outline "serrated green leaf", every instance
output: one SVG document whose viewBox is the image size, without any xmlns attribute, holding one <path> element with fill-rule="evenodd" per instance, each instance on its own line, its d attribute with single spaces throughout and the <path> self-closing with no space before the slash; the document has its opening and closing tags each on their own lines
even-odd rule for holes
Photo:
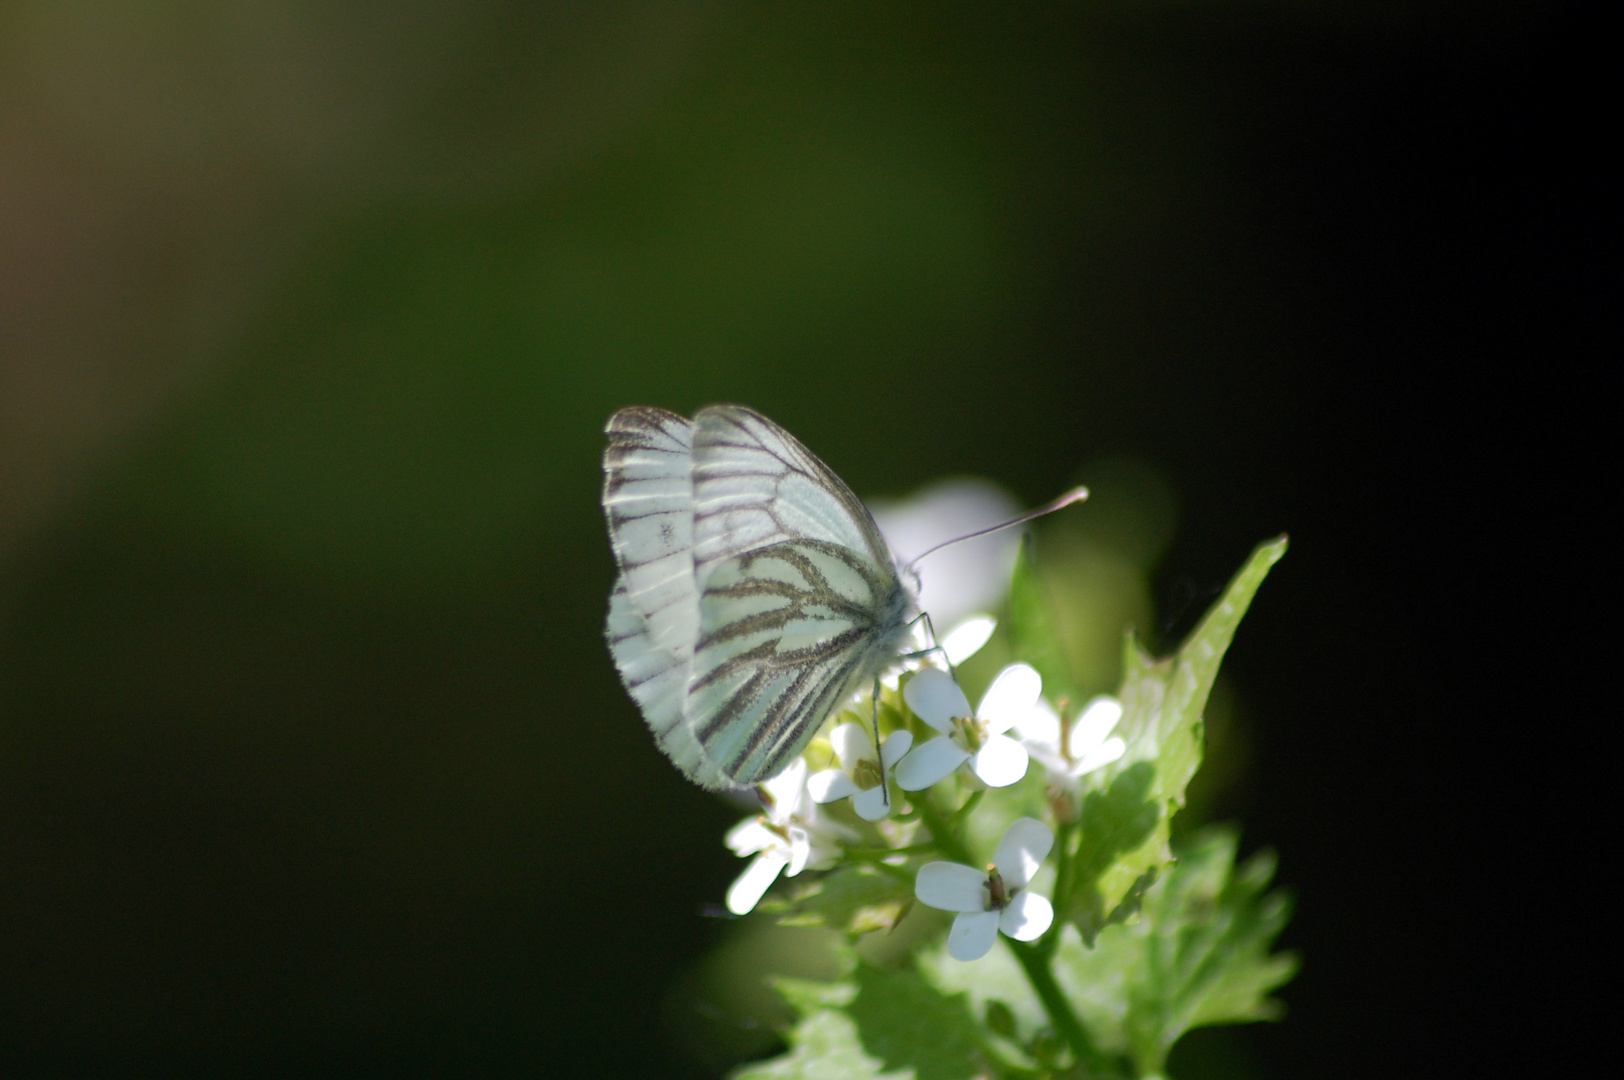
<svg viewBox="0 0 1624 1080">
<path fill-rule="evenodd" d="M 1228 876 L 1224 873 L 1234 864 L 1236 837 L 1228 831 L 1214 830 L 1200 838 L 1200 844 L 1181 854 L 1180 865 L 1189 864 L 1190 872 L 1173 875 L 1168 891 L 1158 900 L 1168 912 L 1183 912 L 1187 922 L 1207 910 L 1213 913 L 1199 924 L 1199 931 L 1176 943 L 1161 937 L 1163 955 L 1157 970 L 1163 973 L 1164 985 L 1159 988 L 1169 1004 L 1163 1027 L 1192 1027 L 1277 1019 L 1283 1009 L 1267 995 L 1294 976 L 1299 962 L 1293 954 L 1269 954 L 1270 947 L 1289 919 L 1292 905 L 1283 893 L 1264 894 L 1276 866 L 1272 852 L 1260 852 Z"/>
<path fill-rule="evenodd" d="M 849 1076 L 895 1080 L 968 1080 L 976 1075 L 984 1058 L 979 1025 L 972 1015 L 965 994 L 943 993 L 915 971 L 886 972 L 871 965 L 858 964 L 849 978 L 834 983 L 782 978 L 772 984 L 802 1019 L 786 1036 L 792 1047 L 788 1053 L 770 1061 L 752 1064 L 734 1074 L 734 1080 L 807 1080 Z"/>
<path fill-rule="evenodd" d="M 1259 585 L 1287 548 L 1285 536 L 1259 546 L 1176 654 L 1159 662 L 1146 654 L 1130 632 L 1126 640 L 1123 682 L 1118 694 L 1124 712 L 1115 732 L 1126 741 L 1126 753 L 1114 764 L 1096 774 L 1082 807 L 1080 839 L 1064 915 L 1079 928 L 1086 943 L 1092 943 L 1103 928 L 1132 915 L 1139 897 L 1171 859 L 1171 818 L 1184 803 L 1186 787 L 1200 764 L 1203 751 L 1202 712 L 1224 654 Z"/>
<path fill-rule="evenodd" d="M 911 1070 L 918 1080 L 969 1080 L 978 1073 L 983 1056 L 979 1024 L 971 1014 L 967 997 L 962 994 L 944 994 L 912 969 L 889 973 L 870 965 L 859 965 L 856 972 L 857 996 L 845 1010 L 855 1020 L 864 1050 L 878 1057 L 887 1067 Z"/>
<path fill-rule="evenodd" d="M 1092 950 L 1076 936 L 1064 935 L 1056 956 L 1057 976 L 1099 1046 L 1110 1053 L 1128 1053 L 1141 1075 L 1160 1073 L 1177 1038 L 1195 1027 L 1276 1018 L 1280 1007 L 1267 996 L 1295 973 L 1297 962 L 1292 954 L 1269 954 L 1272 943 L 1289 917 L 1289 902 L 1280 894 L 1264 893 L 1273 872 L 1273 857 L 1264 852 L 1236 870 L 1234 831 L 1220 828 L 1197 834 L 1158 883 L 1144 893 L 1140 920 L 1102 932 Z"/>
<path fill-rule="evenodd" d="M 865 1052 L 859 1040 L 856 1023 L 844 1013 L 833 1009 L 817 1011 L 805 1017 L 785 1035 L 792 1049 L 779 1057 L 745 1066 L 730 1074 L 731 1080 L 918 1080 L 912 1070 L 884 1071 L 881 1062 Z"/>
<path fill-rule="evenodd" d="M 843 866 L 796 889 L 790 900 L 761 905 L 764 909 L 776 912 L 780 923 L 788 925 L 820 925 L 846 931 L 859 932 L 891 929 L 914 898 L 911 881 L 866 865 Z"/>
</svg>

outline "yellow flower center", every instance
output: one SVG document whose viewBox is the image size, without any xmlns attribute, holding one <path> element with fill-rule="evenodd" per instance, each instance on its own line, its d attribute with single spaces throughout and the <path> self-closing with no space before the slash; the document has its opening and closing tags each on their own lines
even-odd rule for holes
<svg viewBox="0 0 1624 1080">
<path fill-rule="evenodd" d="M 952 721 L 954 728 L 953 734 L 957 741 L 969 752 L 973 754 L 979 750 L 986 741 L 987 724 L 972 716 L 966 717 L 955 717 Z"/>
<path fill-rule="evenodd" d="M 883 781 L 879 766 L 875 760 L 865 758 L 858 761 L 850 774 L 860 790 L 868 790 L 880 785 Z"/>
</svg>

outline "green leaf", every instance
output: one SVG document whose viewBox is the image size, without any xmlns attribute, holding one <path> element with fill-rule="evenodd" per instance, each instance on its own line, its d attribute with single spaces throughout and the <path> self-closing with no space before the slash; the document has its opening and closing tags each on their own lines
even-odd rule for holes
<svg viewBox="0 0 1624 1080">
<path fill-rule="evenodd" d="M 1122 759 L 1093 776 L 1094 789 L 1083 798 L 1079 845 L 1068 890 L 1065 914 L 1090 945 L 1105 926 L 1126 920 L 1136 909 L 1139 899 L 1173 857 L 1169 844 L 1171 818 L 1184 803 L 1186 787 L 1200 764 L 1203 752 L 1202 713 L 1224 654 L 1257 589 L 1287 547 L 1285 536 L 1259 546 L 1176 655 L 1158 662 L 1146 654 L 1131 633 L 1126 638 L 1123 682 L 1118 694 L 1124 711 L 1116 731 L 1128 745 Z"/>
<path fill-rule="evenodd" d="M 847 978 L 830 982 L 783 977 L 772 980 L 772 987 L 799 1016 L 804 1017 L 827 1008 L 841 1008 L 849 1004 L 856 995 L 856 985 Z M 842 950 L 839 955 L 840 959 L 850 962 L 850 950 Z"/>
<path fill-rule="evenodd" d="M 788 925 L 821 925 L 845 931 L 860 932 L 891 929 L 913 901 L 912 882 L 905 878 L 864 864 L 845 866 L 820 876 L 797 889 L 789 900 L 761 904 L 762 909 L 776 912 L 780 923 Z"/>
<path fill-rule="evenodd" d="M 734 1074 L 734 1080 L 807 1080 L 839 1077 L 880 1078 L 887 1080 L 972 1080 L 986 1060 L 978 1024 L 963 993 L 943 993 L 913 969 L 890 973 L 868 964 L 857 964 L 849 978 L 834 983 L 780 978 L 773 985 L 801 1018 L 786 1036 L 792 1049 L 778 1058 L 753 1064 Z"/>
<path fill-rule="evenodd" d="M 989 952 L 979 960 L 966 963 L 949 958 L 943 942 L 923 950 L 919 954 L 919 971 L 938 989 L 947 994 L 967 996 L 972 1013 L 990 1017 L 995 1013 L 1003 1013 L 1013 1030 L 1003 1031 L 989 1023 L 989 1029 L 1019 1048 L 1024 1048 L 1043 1030 L 1049 1027 L 1049 1018 L 1020 965 L 1008 948 L 1007 940 L 1000 936 Z"/>
<path fill-rule="evenodd" d="M 858 994 L 846 1011 L 855 1020 L 863 1047 L 890 1068 L 911 1069 L 917 1080 L 970 1080 L 980 1072 L 984 1057 L 979 1024 L 971 1013 L 965 994 L 944 994 L 911 969 L 891 973 L 867 964 L 859 966 L 856 973 Z"/>
<path fill-rule="evenodd" d="M 776 1058 L 747 1065 L 731 1074 L 731 1080 L 917 1080 L 911 1070 L 884 1072 L 879 1061 L 865 1052 L 858 1038 L 857 1026 L 849 1016 L 837 1010 L 827 1009 L 814 1012 L 802 1019 L 785 1035 L 792 1049 Z"/>
<path fill-rule="evenodd" d="M 1232 829 L 1214 828 L 1195 835 L 1163 879 L 1144 893 L 1140 920 L 1102 932 L 1094 948 L 1086 948 L 1078 937 L 1064 935 L 1057 953 L 1057 976 L 1102 1050 L 1130 1054 L 1140 1075 L 1160 1073 L 1177 1038 L 1195 1027 L 1278 1018 L 1281 1006 L 1267 995 L 1294 975 L 1298 962 L 1292 954 L 1270 954 L 1271 944 L 1289 919 L 1290 903 L 1282 894 L 1265 892 L 1274 870 L 1274 856 L 1264 851 L 1236 870 L 1236 836 Z"/>
<path fill-rule="evenodd" d="M 1172 857 L 1166 852 L 1165 817 L 1157 788 L 1157 770 L 1150 762 L 1138 761 L 1114 776 L 1105 791 L 1089 791 L 1082 800 L 1078 856 L 1073 865 L 1073 886 L 1069 894 L 1067 917 L 1081 932 L 1090 946 L 1101 928 L 1132 915 L 1139 895 L 1153 883 L 1160 868 Z"/>
<path fill-rule="evenodd" d="M 1012 576 L 1006 615 L 1000 626 L 1007 636 L 1013 655 L 1036 669 L 1042 678 L 1046 698 L 1054 700 L 1062 696 L 1077 696 L 1077 687 L 1066 658 L 1047 590 L 1039 578 L 1030 558 L 1030 543 L 1021 548 Z"/>
</svg>

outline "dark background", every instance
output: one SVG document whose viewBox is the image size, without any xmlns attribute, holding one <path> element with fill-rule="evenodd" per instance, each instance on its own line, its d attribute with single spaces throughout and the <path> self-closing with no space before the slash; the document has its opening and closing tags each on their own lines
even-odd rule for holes
<svg viewBox="0 0 1624 1080">
<path fill-rule="evenodd" d="M 1617 68 L 1613 20 L 1559 5 L 1257 3 L 672 7 L 630 1 L 561 10 L 521 4 L 21 7 L 0 11 L 0 1010 L 0 1070 L 9 1075 L 680 1075 L 656 1020 L 667 983 L 719 934 L 700 914 L 736 871 L 717 839 L 735 813 L 682 781 L 653 748 L 604 655 L 599 630 L 611 569 L 596 502 L 601 423 L 617 406 L 747 401 L 795 431 L 863 495 L 899 494 L 946 473 L 977 472 L 1039 502 L 1101 455 L 1130 454 L 1158 466 L 1179 497 L 1179 530 L 1156 575 L 1157 643 L 1171 646 L 1257 541 L 1286 530 L 1294 547 L 1261 592 L 1225 667 L 1253 734 L 1251 774 L 1233 801 L 1250 847 L 1274 846 L 1300 907 L 1283 943 L 1304 953 L 1285 1023 L 1245 1029 L 1234 1068 L 1262 1077 L 1540 1073 L 1598 1011 L 1564 976 L 1586 945 L 1574 880 L 1595 856 L 1571 848 L 1602 714 L 1587 695 L 1603 654 L 1588 621 L 1605 609 L 1593 441 L 1619 272 L 1602 209 L 1601 145 L 1617 138 L 1602 75 Z"/>
</svg>

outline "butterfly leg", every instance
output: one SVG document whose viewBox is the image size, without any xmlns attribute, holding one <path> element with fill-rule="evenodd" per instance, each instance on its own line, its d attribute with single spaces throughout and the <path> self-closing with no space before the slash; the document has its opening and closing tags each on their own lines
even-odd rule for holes
<svg viewBox="0 0 1624 1080">
<path fill-rule="evenodd" d="M 944 647 L 940 645 L 928 612 L 922 612 L 912 621 L 917 622 L 923 621 L 928 639 L 933 643 L 923 649 L 902 654 L 897 658 L 901 660 L 916 659 L 939 653 L 951 676 L 956 680 L 956 670 Z"/>
</svg>

